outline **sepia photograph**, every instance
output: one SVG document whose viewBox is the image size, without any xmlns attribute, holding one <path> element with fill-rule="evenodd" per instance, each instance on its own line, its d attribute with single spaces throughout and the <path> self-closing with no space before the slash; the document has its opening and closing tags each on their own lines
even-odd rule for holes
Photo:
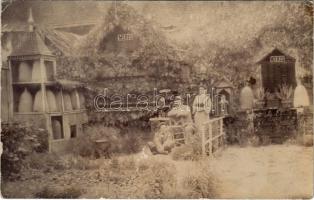
<svg viewBox="0 0 314 200">
<path fill-rule="evenodd" d="M 313 166 L 313 0 L 289 1 L 125 1 L 60 0 L 1 0 L 1 198 L 29 199 L 261 199 L 313 199 L 314 183 Z"/>
</svg>

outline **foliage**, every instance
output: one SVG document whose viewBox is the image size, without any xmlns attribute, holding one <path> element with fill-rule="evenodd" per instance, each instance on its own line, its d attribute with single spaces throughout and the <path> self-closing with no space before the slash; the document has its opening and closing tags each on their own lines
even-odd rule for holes
<svg viewBox="0 0 314 200">
<path fill-rule="evenodd" d="M 12 178 L 19 173 L 23 166 L 22 162 L 26 156 L 31 154 L 33 152 L 43 152 L 47 151 L 48 147 L 48 134 L 46 130 L 23 124 L 12 123 L 14 124 L 2 124 L 1 139 L 2 144 L 3 142 L 3 153 L 1 159 L 1 170 L 3 178 Z"/>
<path fill-rule="evenodd" d="M 192 160 L 193 152 L 193 150 L 191 146 L 185 145 L 181 145 L 181 146 L 173 148 L 171 154 L 172 159 L 175 160 Z"/>
<path fill-rule="evenodd" d="M 196 161 L 200 159 L 201 157 L 201 143 L 199 140 L 199 143 L 195 143 L 197 142 L 187 145 L 182 145 L 178 147 L 173 148 L 171 154 L 172 159 L 175 160 L 189 160 Z"/>
<path fill-rule="evenodd" d="M 267 100 L 265 99 L 269 99 L 271 94 L 262 87 L 260 87 L 256 90 L 255 97 L 256 99 L 262 101 Z"/>
<path fill-rule="evenodd" d="M 270 110 L 264 110 L 254 113 L 254 131 L 257 136 L 259 136 L 261 145 L 267 145 L 273 142 L 281 142 L 287 139 L 295 137 L 296 131 L 296 126 L 297 116 L 294 110 L 274 110 L 268 109 Z M 273 140 L 276 139 L 276 141 Z"/>
<path fill-rule="evenodd" d="M 104 125 L 94 125 L 86 127 L 84 134 L 74 139 L 72 144 L 69 144 L 69 148 L 68 149 L 72 151 L 75 155 L 79 155 L 85 157 L 94 157 L 98 147 L 95 143 L 96 140 L 107 140 L 107 143 L 109 146 L 108 150 L 107 148 L 108 153 L 113 153 L 113 152 L 118 150 L 119 148 L 119 130 L 114 128 L 106 127 L 102 126 Z"/>
<path fill-rule="evenodd" d="M 94 145 L 96 140 L 106 140 L 107 149 L 103 152 L 103 156 L 109 156 L 115 153 L 135 153 L 140 151 L 142 147 L 145 143 L 143 139 L 146 133 L 137 128 L 128 128 L 122 129 L 111 127 L 106 127 L 101 124 L 92 124 L 86 128 L 84 135 L 77 138 L 73 139 L 73 142 L 69 145 L 68 149 L 76 155 L 79 155 L 83 157 L 97 157 L 96 152 L 100 150 L 98 146 Z"/>
<path fill-rule="evenodd" d="M 143 81 L 138 88 L 134 85 L 132 89 L 152 89 L 157 86 L 160 80 L 174 82 L 184 82 L 188 80 L 182 76 L 182 68 L 186 68 L 186 63 L 182 63 L 175 50 L 170 44 L 162 31 L 157 29 L 134 9 L 130 6 L 120 2 L 111 6 L 102 22 L 99 24 L 86 35 L 74 49 L 76 53 L 75 57 L 62 57 L 58 64 L 65 67 L 61 67 L 57 74 L 61 77 L 70 77 L 76 79 L 82 79 L 91 83 L 96 82 L 109 80 L 116 84 L 103 84 L 119 93 L 125 87 L 130 86 L 128 77 L 134 77 L 142 76 L 149 87 L 143 87 Z M 117 34 L 122 31 L 123 33 L 127 32 L 133 35 L 133 40 L 126 42 L 119 42 L 117 39 Z"/>
<path fill-rule="evenodd" d="M 146 162 L 149 167 L 147 169 L 142 171 L 139 178 L 141 180 L 138 186 L 141 188 L 141 193 L 144 193 L 140 196 L 147 198 L 169 198 L 174 195 L 173 194 L 175 190 L 174 189 L 176 184 L 176 180 L 174 175 L 175 173 L 175 169 L 173 165 L 166 162 L 150 160 Z M 145 169 L 145 168 L 142 167 L 142 169 Z"/>
<path fill-rule="evenodd" d="M 293 89 L 292 87 L 285 84 L 281 85 L 277 90 L 276 93 L 275 93 L 278 98 L 282 100 L 289 100 L 291 97 L 293 93 Z"/>
<path fill-rule="evenodd" d="M 212 173 L 209 168 L 208 163 L 204 162 L 205 163 L 201 163 L 200 168 L 187 175 L 188 176 L 184 178 L 182 183 L 185 190 L 186 195 L 185 198 L 217 198 L 217 181 L 218 181 Z"/>
</svg>

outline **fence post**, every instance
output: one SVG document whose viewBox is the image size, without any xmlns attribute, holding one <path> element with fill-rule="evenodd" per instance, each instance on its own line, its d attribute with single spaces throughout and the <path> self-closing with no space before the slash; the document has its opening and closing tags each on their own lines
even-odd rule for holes
<svg viewBox="0 0 314 200">
<path fill-rule="evenodd" d="M 223 118 L 221 118 L 220 121 L 220 133 L 221 137 L 220 138 L 221 142 L 221 146 L 224 147 L 224 138 L 223 123 Z"/>
<path fill-rule="evenodd" d="M 213 153 L 213 141 L 212 138 L 213 140 L 212 133 L 212 122 L 209 122 L 209 156 L 212 157 Z"/>
<path fill-rule="evenodd" d="M 207 124 L 208 123 L 204 123 L 202 129 L 201 129 L 202 143 L 202 155 L 205 156 L 206 154 L 205 145 L 205 141 L 206 143 L 205 138 L 206 138 L 205 135 L 206 128 L 205 128 Z"/>
</svg>

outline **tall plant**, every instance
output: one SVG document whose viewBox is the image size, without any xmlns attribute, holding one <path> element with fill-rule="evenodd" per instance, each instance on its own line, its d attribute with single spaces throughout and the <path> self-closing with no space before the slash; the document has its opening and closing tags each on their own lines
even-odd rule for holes
<svg viewBox="0 0 314 200">
<path fill-rule="evenodd" d="M 287 85 L 288 84 L 284 84 L 282 85 L 277 89 L 275 95 L 276 93 L 276 95 L 279 99 L 284 101 L 289 100 L 290 100 L 290 99 L 292 95 L 293 91 L 292 87 Z"/>
<path fill-rule="evenodd" d="M 262 87 L 261 87 L 257 89 L 255 94 L 255 98 L 260 101 L 262 101 L 266 99 L 270 99 L 269 98 L 271 94 L 266 90 Z"/>
</svg>

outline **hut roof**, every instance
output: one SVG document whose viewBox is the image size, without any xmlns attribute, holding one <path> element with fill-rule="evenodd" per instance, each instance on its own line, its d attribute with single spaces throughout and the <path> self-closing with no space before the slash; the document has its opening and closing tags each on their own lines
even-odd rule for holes
<svg viewBox="0 0 314 200">
<path fill-rule="evenodd" d="M 268 60 L 270 56 L 278 56 L 282 55 L 286 57 L 286 60 L 290 61 L 295 62 L 296 59 L 289 55 L 285 53 L 281 50 L 277 48 L 274 48 L 271 52 L 266 55 L 256 63 L 259 64 Z"/>
<path fill-rule="evenodd" d="M 39 55 L 37 54 L 44 55 L 52 55 L 51 51 L 47 47 L 42 39 L 36 31 L 33 32 L 17 32 L 15 35 L 16 46 L 15 45 L 11 45 L 15 47 L 15 48 L 12 49 L 12 54 L 11 52 L 10 56 L 15 56 L 34 55 Z"/>
<path fill-rule="evenodd" d="M 215 87 L 218 88 L 233 88 L 233 85 L 231 81 L 225 77 L 221 77 L 219 80 L 215 81 L 214 82 Z"/>
</svg>

